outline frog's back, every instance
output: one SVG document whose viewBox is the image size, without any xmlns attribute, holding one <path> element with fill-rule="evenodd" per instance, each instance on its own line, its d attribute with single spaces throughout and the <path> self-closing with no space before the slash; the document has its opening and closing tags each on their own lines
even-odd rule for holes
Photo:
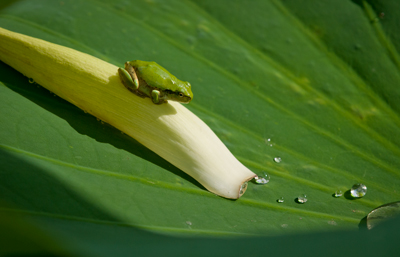
<svg viewBox="0 0 400 257">
<path fill-rule="evenodd" d="M 136 60 L 131 62 L 132 66 L 136 67 L 136 71 L 141 78 L 146 81 L 149 86 L 161 89 L 168 89 L 174 91 L 179 91 L 178 84 L 179 86 L 179 81 L 177 78 L 155 62 L 150 62 L 144 61 Z"/>
</svg>

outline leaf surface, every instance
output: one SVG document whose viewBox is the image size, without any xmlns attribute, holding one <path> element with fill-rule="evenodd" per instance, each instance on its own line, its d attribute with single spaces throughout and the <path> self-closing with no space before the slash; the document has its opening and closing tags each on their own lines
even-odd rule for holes
<svg viewBox="0 0 400 257">
<path fill-rule="evenodd" d="M 195 99 L 187 107 L 207 123 L 238 159 L 257 174 L 269 173 L 271 181 L 263 186 L 252 183 L 243 197 L 236 201 L 227 200 L 209 193 L 194 180 L 132 139 L 45 90 L 5 64 L 0 64 L 0 145 L 1 171 L 0 194 L 5 204 L 1 212 L 31 216 L 40 223 L 65 222 L 77 227 L 99 224 L 130 229 L 138 228 L 154 232 L 178 235 L 270 235 L 327 230 L 356 229 L 369 211 L 383 204 L 399 200 L 400 168 L 400 109 L 399 36 L 395 29 L 400 20 L 394 3 L 387 1 L 346 1 L 336 2 L 287 0 L 281 1 L 210 1 L 147 1 L 101 0 L 79 1 L 22 0 L 3 3 L 0 12 L 0 27 L 73 48 L 120 66 L 126 61 L 137 59 L 157 62 L 179 78 L 191 82 Z M 364 183 L 368 188 L 367 196 L 352 200 L 348 191 L 354 183 Z M 294 200 L 301 194 L 307 194 L 308 202 L 300 205 Z M 347 193 L 337 199 L 332 196 L 337 189 Z M 285 203 L 276 203 L 279 197 L 285 198 Z M 275 157 L 281 157 L 281 163 L 274 162 Z"/>
</svg>

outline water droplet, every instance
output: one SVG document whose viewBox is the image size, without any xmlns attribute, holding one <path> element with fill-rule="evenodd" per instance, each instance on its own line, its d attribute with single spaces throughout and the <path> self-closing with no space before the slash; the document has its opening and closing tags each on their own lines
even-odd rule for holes
<svg viewBox="0 0 400 257">
<path fill-rule="evenodd" d="M 302 204 L 307 202 L 308 200 L 306 195 L 304 194 L 300 195 L 297 199 L 297 202 Z"/>
<path fill-rule="evenodd" d="M 267 145 L 271 147 L 276 144 L 271 140 L 273 139 L 269 138 L 268 139 L 264 139 L 264 140 L 266 144 Z"/>
<path fill-rule="evenodd" d="M 281 224 L 282 229 L 283 228 L 287 228 L 288 226 L 288 224 Z"/>
<path fill-rule="evenodd" d="M 33 78 L 29 78 L 28 82 L 32 84 L 35 83 L 34 79 Z"/>
<path fill-rule="evenodd" d="M 84 112 L 86 115 L 88 113 L 85 109 Z"/>
<path fill-rule="evenodd" d="M 274 160 L 276 163 L 280 163 L 282 161 L 281 158 L 282 157 L 275 157 Z"/>
<path fill-rule="evenodd" d="M 239 197 L 242 196 L 245 192 L 247 188 L 248 182 L 246 182 L 242 184 L 239 191 Z"/>
<path fill-rule="evenodd" d="M 334 194 L 334 197 L 339 197 L 343 195 L 341 194 L 343 194 L 341 190 L 337 190 Z"/>
<path fill-rule="evenodd" d="M 330 220 L 329 222 L 328 220 L 328 224 L 336 226 L 337 224 L 334 220 Z"/>
<path fill-rule="evenodd" d="M 255 182 L 258 184 L 262 185 L 268 183 L 269 181 L 262 177 L 255 177 Z"/>
<path fill-rule="evenodd" d="M 383 205 L 371 211 L 367 216 L 367 229 L 371 229 L 383 221 L 394 217 L 399 215 L 400 213 L 400 201 L 396 202 L 395 202 Z"/>
<path fill-rule="evenodd" d="M 367 188 L 364 184 L 358 183 L 353 185 L 350 192 L 352 197 L 359 198 L 365 196 L 366 192 L 367 192 Z"/>
<path fill-rule="evenodd" d="M 266 184 L 270 181 L 270 177 L 267 173 L 263 172 L 264 173 L 260 176 L 255 177 L 255 182 L 258 184 L 262 184 L 260 185 Z"/>
<path fill-rule="evenodd" d="M 186 221 L 186 224 L 190 226 L 193 224 L 189 221 Z"/>
<path fill-rule="evenodd" d="M 281 197 L 276 201 L 279 203 L 283 203 L 284 202 L 284 198 L 282 197 Z"/>
</svg>

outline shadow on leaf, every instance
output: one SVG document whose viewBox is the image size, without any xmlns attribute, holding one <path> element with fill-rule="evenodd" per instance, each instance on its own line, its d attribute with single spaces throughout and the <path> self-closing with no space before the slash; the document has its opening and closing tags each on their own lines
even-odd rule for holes
<svg viewBox="0 0 400 257">
<path fill-rule="evenodd" d="M 191 177 L 136 141 L 136 140 L 122 133 L 110 125 L 101 123 L 93 116 L 84 112 L 77 107 L 58 97 L 54 97 L 48 90 L 36 84 L 29 83 L 27 78 L 20 76 L 20 73 L 10 67 L 2 62 L 0 62 L 0 80 L 10 89 L 33 102 L 43 108 L 68 122 L 72 128 L 82 135 L 86 135 L 94 139 L 98 142 L 110 144 L 119 149 L 121 149 L 133 154 L 177 175 L 196 186 L 205 190 L 204 187 Z M 112 172 L 118 172 L 116 169 Z"/>
</svg>

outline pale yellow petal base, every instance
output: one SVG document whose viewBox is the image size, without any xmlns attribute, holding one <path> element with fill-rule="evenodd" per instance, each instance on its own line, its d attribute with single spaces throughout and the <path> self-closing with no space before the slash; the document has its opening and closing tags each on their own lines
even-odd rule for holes
<svg viewBox="0 0 400 257">
<path fill-rule="evenodd" d="M 228 198 L 236 199 L 241 196 L 240 191 L 242 184 L 257 176 L 240 163 L 204 122 L 180 104 L 171 101 L 167 104 L 157 105 L 153 104 L 149 98 L 141 98 L 128 91 L 119 80 L 118 67 L 91 56 L 72 49 L 13 32 L 0 28 L 0 59 L 4 62 L 57 95 L 105 122 L 110 124 L 138 141 L 166 160 L 191 176 L 213 193 Z"/>
</svg>

